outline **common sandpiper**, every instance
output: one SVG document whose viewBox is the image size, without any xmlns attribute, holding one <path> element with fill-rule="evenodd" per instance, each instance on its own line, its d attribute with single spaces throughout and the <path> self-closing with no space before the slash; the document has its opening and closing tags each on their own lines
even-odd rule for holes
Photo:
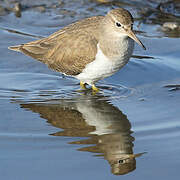
<svg viewBox="0 0 180 180">
<path fill-rule="evenodd" d="M 9 49 L 21 52 L 48 65 L 48 67 L 54 70 L 62 73 L 69 76 L 72 76 L 80 80 L 80 86 L 84 89 L 86 84 L 91 85 L 94 92 L 99 90 L 95 85 L 96 82 L 113 74 L 122 68 L 126 64 L 127 64 L 133 52 L 134 46 L 134 40 L 145 49 L 145 47 L 139 39 L 138 39 L 133 31 L 133 18 L 129 11 L 122 8 L 118 8 L 110 11 L 104 16 L 95 16 L 78 21 L 63 28 L 49 36 L 45 38 L 38 40 L 33 41 L 28 43 L 9 47 Z"/>
</svg>

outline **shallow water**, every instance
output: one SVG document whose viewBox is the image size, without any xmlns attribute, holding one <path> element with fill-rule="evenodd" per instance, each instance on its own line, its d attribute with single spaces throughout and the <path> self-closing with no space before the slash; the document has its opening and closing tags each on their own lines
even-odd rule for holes
<svg viewBox="0 0 180 180">
<path fill-rule="evenodd" d="M 96 84 L 101 89 L 100 93 L 93 95 L 90 90 L 84 91 L 79 91 L 79 82 L 73 78 L 65 77 L 58 73 L 52 71 L 43 64 L 21 54 L 8 50 L 8 46 L 27 42 L 36 39 L 40 36 L 45 36 L 74 21 L 92 15 L 103 14 L 111 8 L 111 4 L 102 5 L 89 1 L 64 1 L 64 5 L 53 9 L 51 6 L 56 0 L 46 6 L 46 12 L 41 13 L 35 8 L 28 8 L 22 11 L 22 18 L 17 18 L 12 11 L 0 17 L 0 36 L 1 40 L 0 49 L 0 119 L 1 123 L 0 128 L 0 177 L 5 180 L 42 179 L 117 179 L 119 174 L 127 174 L 120 177 L 126 179 L 178 179 L 179 175 L 178 171 L 180 162 L 179 154 L 180 150 L 180 110 L 180 93 L 179 89 L 180 79 L 180 65 L 179 61 L 180 53 L 180 42 L 178 36 L 171 38 L 164 32 L 160 31 L 160 24 L 141 23 L 140 29 L 136 28 L 139 22 L 135 21 L 136 29 L 144 31 L 139 37 L 147 47 L 147 51 L 142 50 L 141 47 L 136 46 L 134 55 L 152 57 L 139 59 L 131 58 L 130 62 L 120 71 L 114 75 Z M 129 5 L 123 2 L 122 6 L 132 10 L 133 14 L 138 16 L 138 6 L 149 6 L 139 1 L 136 10 L 132 0 Z M 29 7 L 28 3 L 23 1 Z"/>
</svg>

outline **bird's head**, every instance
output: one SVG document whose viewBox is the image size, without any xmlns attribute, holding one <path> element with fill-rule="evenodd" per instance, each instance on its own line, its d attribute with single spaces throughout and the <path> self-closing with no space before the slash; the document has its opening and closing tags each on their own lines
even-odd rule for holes
<svg viewBox="0 0 180 180">
<path fill-rule="evenodd" d="M 108 13 L 105 17 L 107 20 L 111 25 L 112 30 L 116 33 L 116 35 L 120 36 L 129 37 L 132 39 L 145 49 L 146 49 L 142 42 L 139 40 L 133 31 L 133 18 L 129 11 L 126 10 L 122 8 L 118 8 L 110 11 Z"/>
</svg>

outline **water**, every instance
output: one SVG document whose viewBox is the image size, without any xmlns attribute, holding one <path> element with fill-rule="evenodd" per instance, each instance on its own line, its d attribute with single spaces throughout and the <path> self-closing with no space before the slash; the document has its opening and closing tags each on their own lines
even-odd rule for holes
<svg viewBox="0 0 180 180">
<path fill-rule="evenodd" d="M 145 33 L 138 35 L 147 48 L 146 52 L 137 45 L 134 54 L 140 56 L 153 57 L 139 59 L 133 58 L 123 69 L 113 76 L 99 82 L 97 86 L 102 90 L 94 96 L 91 91 L 79 91 L 79 84 L 77 80 L 68 77 L 64 77 L 60 74 L 52 71 L 43 64 L 19 53 L 8 50 L 8 46 L 31 41 L 41 36 L 46 36 L 67 24 L 81 18 L 98 14 L 103 14 L 111 8 L 111 4 L 103 5 L 88 1 L 65 1 L 63 6 L 54 9 L 50 6 L 57 1 L 47 4 L 46 12 L 41 13 L 35 8 L 30 8 L 27 2 L 23 1 L 29 8 L 23 10 L 21 18 L 17 18 L 12 12 L 0 17 L 0 36 L 1 40 L 0 49 L 1 56 L 0 61 L 0 140 L 0 177 L 5 180 L 44 179 L 115 179 L 119 178 L 130 179 L 179 179 L 178 169 L 180 161 L 179 155 L 180 149 L 180 122 L 179 99 L 180 69 L 179 60 L 180 50 L 179 36 L 171 37 L 167 33 L 160 30 L 160 25 L 152 23 L 141 23 L 140 28 Z M 135 16 L 141 7 L 150 6 L 139 1 L 137 9 L 133 8 L 133 0 L 128 4 L 124 3 L 123 6 L 131 10 Z M 138 20 L 134 23 L 138 26 Z"/>
</svg>

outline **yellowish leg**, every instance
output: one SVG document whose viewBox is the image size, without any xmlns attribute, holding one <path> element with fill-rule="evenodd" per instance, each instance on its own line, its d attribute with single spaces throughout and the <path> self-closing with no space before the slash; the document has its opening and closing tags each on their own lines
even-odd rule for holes
<svg viewBox="0 0 180 180">
<path fill-rule="evenodd" d="M 80 85 L 81 89 L 86 89 L 86 87 L 85 82 L 84 84 L 81 80 L 80 82 Z"/>
<path fill-rule="evenodd" d="M 92 88 L 92 90 L 95 92 L 99 92 L 99 90 L 93 83 Z"/>
</svg>

